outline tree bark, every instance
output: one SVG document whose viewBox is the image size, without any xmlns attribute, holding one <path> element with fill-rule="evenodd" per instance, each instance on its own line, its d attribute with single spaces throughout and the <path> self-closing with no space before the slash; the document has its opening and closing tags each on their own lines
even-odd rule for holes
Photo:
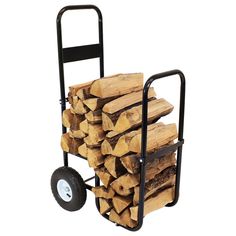
<svg viewBox="0 0 236 236">
<path fill-rule="evenodd" d="M 166 168 L 170 166 L 175 165 L 176 161 L 175 157 L 175 153 L 171 153 L 164 156 L 157 158 L 149 158 L 149 155 L 147 155 L 146 160 L 146 167 L 145 165 L 146 173 L 146 180 L 149 180 L 155 177 L 155 175 L 159 173 Z M 120 158 L 120 160 L 122 164 L 130 174 L 135 174 L 139 173 L 140 169 L 140 164 L 139 159 L 140 161 L 140 155 L 135 154 L 131 154 L 131 155 L 124 156 Z"/>
<path fill-rule="evenodd" d="M 143 86 L 143 74 L 141 73 L 135 73 L 133 74 L 120 74 L 108 77 L 105 77 L 94 81 L 91 86 L 90 89 L 90 93 L 95 96 L 102 98 L 104 98 L 118 96 L 137 91 L 141 90 Z"/>
<path fill-rule="evenodd" d="M 110 139 L 106 138 L 103 142 L 101 146 L 101 150 L 103 155 L 107 155 L 109 154 L 120 157 L 130 152 L 139 153 L 141 152 L 141 129 L 137 129 L 139 130 L 132 131 L 121 136 L 120 137 L 119 135 L 117 140 L 116 136 Z M 155 150 L 167 144 L 177 138 L 177 131 L 176 126 L 175 124 L 171 124 L 165 125 L 162 123 L 157 123 L 149 125 L 148 124 L 147 141 L 147 151 L 150 152 Z"/>
<path fill-rule="evenodd" d="M 143 90 L 141 90 L 139 91 L 130 93 L 122 96 L 109 102 L 104 105 L 102 111 L 105 113 L 113 114 L 130 106 L 138 103 L 142 101 Z M 156 94 L 153 87 L 152 86 L 149 90 L 148 94 L 148 98 L 151 98 L 156 96 Z"/>
<path fill-rule="evenodd" d="M 155 194 L 149 197 L 144 203 L 144 216 L 153 211 L 159 209 L 163 207 L 167 204 L 173 201 L 174 197 L 174 187 L 172 187 L 164 190 L 157 194 Z M 131 219 L 137 221 L 138 219 L 138 206 L 134 206 L 130 208 L 131 214 Z"/>
</svg>

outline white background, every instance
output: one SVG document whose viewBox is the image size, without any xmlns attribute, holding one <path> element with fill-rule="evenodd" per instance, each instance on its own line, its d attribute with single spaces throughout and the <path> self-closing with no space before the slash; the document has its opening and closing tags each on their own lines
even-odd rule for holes
<svg viewBox="0 0 236 236">
<path fill-rule="evenodd" d="M 180 69 L 185 73 L 187 81 L 185 136 L 186 142 L 184 146 L 181 185 L 181 194 L 179 202 L 175 207 L 162 209 L 145 217 L 143 228 L 135 235 L 146 235 L 150 233 L 160 235 L 235 235 L 236 192 L 235 187 L 235 121 L 236 39 L 235 26 L 236 18 L 234 1 L 202 0 L 156 1 L 117 1 L 89 1 L 102 9 L 104 20 L 105 75 L 121 72 L 144 72 L 146 79 L 153 74 L 176 68 Z M 53 171 L 63 163 L 59 144 L 61 128 L 60 117 L 56 32 L 55 21 L 57 12 L 65 5 L 87 3 L 83 1 L 32 1 L 22 0 L 20 1 L 2 1 L 0 19 L 0 72 L 1 80 L 0 91 L 1 111 L 0 122 L 1 126 L 0 204 L 0 235 L 59 235 L 82 235 L 86 234 L 107 235 L 131 235 L 131 233 L 115 226 L 101 217 L 97 211 L 94 202 L 94 197 L 89 191 L 87 201 L 82 210 L 73 213 L 65 211 L 58 206 L 51 193 L 50 186 L 50 177 Z M 72 14 L 70 19 L 65 16 L 65 47 L 96 42 L 96 31 L 94 27 L 94 19 L 96 27 L 96 17 L 81 13 L 84 20 L 79 19 L 78 28 Z M 80 64 L 73 63 L 66 66 L 66 72 L 68 85 L 98 78 L 97 60 Z M 156 87 L 158 94 L 167 97 L 175 105 L 177 84 L 174 79 L 172 83 L 164 84 L 162 88 Z M 71 156 L 71 165 L 82 173 L 87 178 L 91 172 L 83 161 Z"/>
</svg>

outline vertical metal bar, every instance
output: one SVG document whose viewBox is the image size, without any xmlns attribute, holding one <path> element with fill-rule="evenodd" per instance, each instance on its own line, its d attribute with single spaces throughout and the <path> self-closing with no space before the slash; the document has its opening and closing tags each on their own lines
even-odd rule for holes
<svg viewBox="0 0 236 236">
<path fill-rule="evenodd" d="M 140 182 L 139 197 L 138 216 L 138 224 L 135 228 L 135 230 L 137 230 L 141 228 L 143 223 L 144 207 L 144 202 L 145 182 L 145 176 L 146 156 L 147 136 L 147 126 L 148 120 L 147 122 L 148 104 L 148 94 L 149 88 L 151 84 L 148 80 L 144 85 L 143 92 L 142 111 L 142 129 L 141 148 L 140 167 Z"/>
<path fill-rule="evenodd" d="M 59 71 L 60 85 L 60 90 L 61 100 L 60 98 L 61 106 L 61 114 L 66 108 L 66 104 L 65 91 L 64 74 L 63 55 L 62 39 L 61 20 L 61 16 L 62 15 L 58 14 L 57 21 L 57 34 L 58 52 Z M 65 152 L 63 152 L 64 166 L 68 166 L 68 154 Z M 66 127 L 65 128 L 62 124 L 62 132 L 63 134 L 67 132 Z"/>
<path fill-rule="evenodd" d="M 179 119 L 178 136 L 178 140 L 181 141 L 183 140 L 184 124 L 184 120 L 185 102 L 185 78 L 184 74 L 180 71 L 176 71 L 179 76 L 181 81 L 180 90 L 179 112 Z M 180 181 L 181 171 L 182 153 L 182 144 L 179 148 L 178 146 L 177 155 L 176 176 L 175 191 L 175 197 L 173 201 L 166 206 L 169 206 L 170 207 L 175 205 L 178 201 L 179 197 Z"/>
<path fill-rule="evenodd" d="M 101 50 L 100 61 L 100 77 L 104 77 L 104 53 L 103 38 L 103 21 L 101 12 L 99 10 L 98 16 L 99 20 L 98 18 L 99 35 L 99 42 Z"/>
<path fill-rule="evenodd" d="M 99 42 L 101 53 L 99 59 L 100 77 L 104 77 L 104 54 L 103 37 L 103 20 L 101 11 L 97 8 L 95 9 L 98 15 L 98 20 L 99 38 Z M 95 186 L 100 186 L 100 181 L 99 177 L 95 174 Z M 96 208 L 97 206 L 98 211 L 100 211 L 100 209 L 99 198 L 95 198 Z"/>
</svg>

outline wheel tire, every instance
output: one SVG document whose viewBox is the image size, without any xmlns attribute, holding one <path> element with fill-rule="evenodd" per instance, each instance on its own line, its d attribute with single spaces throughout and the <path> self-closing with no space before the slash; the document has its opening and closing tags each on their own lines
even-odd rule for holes
<svg viewBox="0 0 236 236">
<path fill-rule="evenodd" d="M 51 178 L 51 186 L 52 192 L 56 200 L 61 207 L 66 210 L 70 211 L 74 211 L 78 210 L 82 208 L 86 201 L 87 196 L 85 184 L 82 178 L 78 172 L 73 169 L 69 167 L 61 167 L 57 169 L 56 169 L 52 175 Z"/>
</svg>

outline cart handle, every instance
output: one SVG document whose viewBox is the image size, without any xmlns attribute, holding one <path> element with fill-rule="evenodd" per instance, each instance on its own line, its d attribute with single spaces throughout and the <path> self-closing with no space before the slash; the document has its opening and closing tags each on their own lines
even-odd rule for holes
<svg viewBox="0 0 236 236">
<path fill-rule="evenodd" d="M 57 33 L 58 55 L 59 69 L 60 89 L 61 99 L 60 97 L 61 107 L 61 111 L 62 113 L 66 108 L 65 83 L 64 74 L 64 63 L 85 60 L 95 58 L 99 58 L 100 73 L 100 77 L 104 77 L 104 64 L 103 41 L 103 29 L 102 14 L 99 8 L 93 5 L 70 5 L 61 9 L 58 14 L 56 19 Z M 63 48 L 62 41 L 62 31 L 61 22 L 63 14 L 67 11 L 78 10 L 88 10 L 90 9 L 95 10 L 98 16 L 99 42 L 100 43 L 87 45 Z M 64 160 L 64 165 L 68 167 L 68 156 L 66 152 L 63 152 Z M 62 133 L 66 133 L 66 127 L 62 126 Z"/>
<path fill-rule="evenodd" d="M 175 75 L 179 75 L 181 83 L 180 88 L 179 117 L 178 137 L 178 141 L 182 141 L 183 137 L 184 122 L 184 118 L 185 98 L 185 77 L 183 73 L 179 70 L 173 70 L 165 72 L 157 74 L 156 74 L 150 77 L 146 82 L 143 89 L 142 111 L 142 133 L 141 148 L 142 146 L 141 155 L 141 159 L 144 160 L 146 156 L 147 133 L 147 123 L 148 101 L 148 92 L 151 85 L 155 80 Z"/>
</svg>

